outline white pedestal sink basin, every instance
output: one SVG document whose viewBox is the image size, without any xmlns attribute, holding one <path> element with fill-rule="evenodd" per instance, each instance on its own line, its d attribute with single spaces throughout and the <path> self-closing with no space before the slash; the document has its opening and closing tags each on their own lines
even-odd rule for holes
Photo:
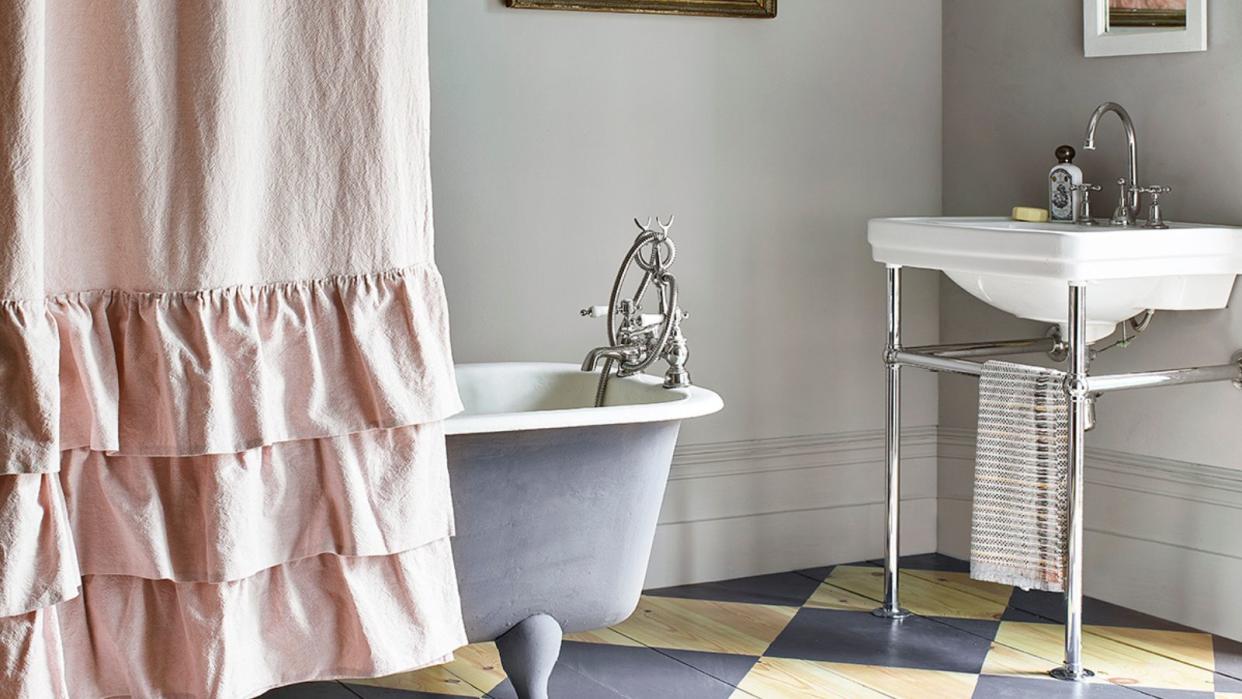
<svg viewBox="0 0 1242 699">
<path fill-rule="evenodd" d="M 1169 229 L 1122 228 L 1056 223 L 1026 223 L 998 217 L 920 218 L 878 218 L 869 222 L 868 238 L 875 260 L 889 265 L 943 270 L 955 283 L 980 300 L 1020 317 L 1062 325 L 1066 324 L 1068 287 L 1072 283 L 1085 284 L 1088 298 L 1087 341 L 1095 341 L 1112 333 L 1118 323 L 1145 310 L 1201 310 L 1226 308 L 1237 275 L 1242 272 L 1242 228 L 1170 222 Z"/>
</svg>

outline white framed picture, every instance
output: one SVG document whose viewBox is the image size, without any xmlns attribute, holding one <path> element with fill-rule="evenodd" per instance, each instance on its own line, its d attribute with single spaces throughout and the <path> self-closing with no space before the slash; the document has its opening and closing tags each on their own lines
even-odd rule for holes
<svg viewBox="0 0 1242 699">
<path fill-rule="evenodd" d="M 1201 51 L 1207 50 L 1207 0 L 1084 0 L 1084 56 L 1099 57 Z"/>
</svg>

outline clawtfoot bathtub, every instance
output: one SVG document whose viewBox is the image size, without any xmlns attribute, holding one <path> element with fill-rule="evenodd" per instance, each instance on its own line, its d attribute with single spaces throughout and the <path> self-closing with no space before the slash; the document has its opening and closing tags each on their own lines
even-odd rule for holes
<svg viewBox="0 0 1242 699">
<path fill-rule="evenodd" d="M 680 421 L 716 412 L 723 406 L 719 395 L 703 388 L 665 389 L 656 377 L 638 376 L 610 381 L 606 408 L 592 408 L 598 375 L 581 371 L 577 365 L 543 362 L 458 365 L 456 377 L 466 410 L 446 422 L 448 460 L 457 526 L 453 544 L 467 633 L 472 642 L 496 640 L 506 672 L 521 699 L 545 699 L 548 679 L 559 653 L 561 634 L 602 628 L 624 620 L 636 608 L 645 574 Z"/>
</svg>

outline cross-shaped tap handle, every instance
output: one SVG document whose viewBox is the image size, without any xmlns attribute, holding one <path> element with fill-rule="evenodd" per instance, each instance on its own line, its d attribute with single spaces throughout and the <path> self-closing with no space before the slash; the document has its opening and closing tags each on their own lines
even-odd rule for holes
<svg viewBox="0 0 1242 699">
<path fill-rule="evenodd" d="M 1092 216 L 1090 201 L 1090 197 L 1091 193 L 1101 191 L 1102 187 L 1097 184 L 1083 183 L 1072 186 L 1080 195 L 1080 203 L 1075 222 L 1084 225 L 1090 226 L 1097 225 Z"/>
<path fill-rule="evenodd" d="M 1136 192 L 1140 194 L 1150 194 L 1148 216 L 1144 227 L 1152 229 L 1167 229 L 1169 226 L 1163 221 L 1162 209 L 1159 200 L 1160 195 L 1168 193 L 1172 191 L 1171 187 L 1163 185 L 1148 185 L 1150 186 L 1136 188 Z"/>
</svg>

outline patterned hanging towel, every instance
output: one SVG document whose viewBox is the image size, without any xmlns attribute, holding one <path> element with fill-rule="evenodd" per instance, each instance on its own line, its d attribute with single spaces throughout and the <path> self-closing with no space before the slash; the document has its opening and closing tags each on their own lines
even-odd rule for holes
<svg viewBox="0 0 1242 699">
<path fill-rule="evenodd" d="M 1067 543 L 1068 403 L 1063 387 L 1065 372 L 991 360 L 985 364 L 980 378 L 978 421 L 971 535 L 971 578 L 1021 587 L 1056 592 L 1063 590 L 1065 552 Z"/>
</svg>

